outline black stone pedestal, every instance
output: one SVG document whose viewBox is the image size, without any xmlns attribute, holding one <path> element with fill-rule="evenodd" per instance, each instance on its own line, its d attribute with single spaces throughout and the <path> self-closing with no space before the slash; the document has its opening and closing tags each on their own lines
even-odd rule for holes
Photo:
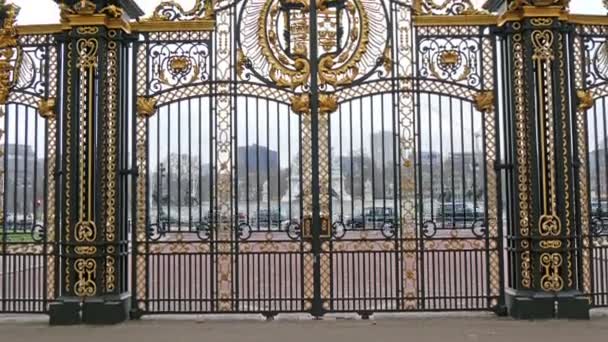
<svg viewBox="0 0 608 342">
<path fill-rule="evenodd" d="M 589 298 L 582 296 L 579 292 L 574 291 L 555 293 L 524 291 L 515 291 L 511 292 L 507 291 L 506 295 L 506 299 L 509 315 L 516 319 L 528 320 L 541 319 L 551 319 L 555 318 L 562 319 L 581 319 L 585 320 L 590 318 L 590 307 Z"/>
<path fill-rule="evenodd" d="M 523 291 L 507 291 L 506 296 L 506 302 L 509 315 L 516 319 L 524 320 L 547 319 L 551 319 L 555 317 L 555 307 L 556 300 L 555 295 L 541 292 Z"/>
<path fill-rule="evenodd" d="M 579 292 L 572 291 L 570 292 L 565 292 L 557 294 L 557 300 L 558 304 L 557 307 L 556 318 L 563 319 L 569 319 L 590 320 L 590 310 L 591 308 L 589 298 L 584 296 Z"/>
<path fill-rule="evenodd" d="M 131 300 L 131 296 L 126 293 L 121 295 L 113 296 L 97 297 L 85 299 L 82 305 L 82 322 L 86 324 L 101 325 L 117 324 L 129 320 L 130 316 Z"/>
<path fill-rule="evenodd" d="M 49 321 L 50 325 L 75 325 L 81 323 L 81 301 L 79 298 L 66 297 L 60 298 L 53 302 L 49 306 L 49 313 L 50 319 Z"/>
</svg>

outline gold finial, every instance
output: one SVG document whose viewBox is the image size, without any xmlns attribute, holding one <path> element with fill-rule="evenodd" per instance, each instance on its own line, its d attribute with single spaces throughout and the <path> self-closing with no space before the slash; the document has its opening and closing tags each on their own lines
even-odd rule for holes
<svg viewBox="0 0 608 342">
<path fill-rule="evenodd" d="M 74 4 L 74 9 L 77 14 L 84 15 L 91 15 L 95 13 L 96 9 L 96 5 L 90 1 L 88 0 L 81 0 L 80 2 L 75 5 Z"/>
</svg>

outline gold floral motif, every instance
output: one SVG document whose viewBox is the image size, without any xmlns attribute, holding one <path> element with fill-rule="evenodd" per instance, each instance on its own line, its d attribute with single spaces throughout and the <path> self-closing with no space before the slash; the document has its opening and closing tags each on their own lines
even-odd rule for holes
<svg viewBox="0 0 608 342">
<path fill-rule="evenodd" d="M 458 51 L 452 50 L 445 50 L 440 53 L 439 59 L 440 63 L 451 66 L 455 66 L 459 63 L 460 55 Z"/>
<path fill-rule="evenodd" d="M 54 98 L 50 98 L 45 100 L 40 100 L 38 108 L 39 113 L 42 118 L 49 119 L 54 119 L 56 116 L 55 112 L 56 104 L 56 99 Z"/>
<path fill-rule="evenodd" d="M 303 94 L 297 94 L 292 96 L 291 99 L 291 107 L 294 112 L 298 114 L 304 114 L 309 113 L 310 109 L 310 95 L 307 93 Z"/>
<path fill-rule="evenodd" d="M 338 108 L 338 104 L 336 96 L 334 94 L 322 93 L 319 96 L 319 112 L 322 113 L 327 113 L 327 114 L 335 112 Z"/>
<path fill-rule="evenodd" d="M 483 113 L 488 113 L 494 111 L 494 91 L 490 90 L 488 91 L 484 91 L 480 92 L 475 96 L 474 101 L 474 105 L 476 110 Z"/>
<path fill-rule="evenodd" d="M 157 99 L 152 97 L 148 98 L 139 96 L 137 99 L 137 115 L 142 118 L 149 118 L 155 114 L 156 110 Z"/>
<path fill-rule="evenodd" d="M 594 101 L 593 102 L 593 97 L 590 91 L 580 89 L 576 91 L 578 102 L 578 107 L 577 107 L 579 111 L 586 111 L 593 107 Z"/>
</svg>

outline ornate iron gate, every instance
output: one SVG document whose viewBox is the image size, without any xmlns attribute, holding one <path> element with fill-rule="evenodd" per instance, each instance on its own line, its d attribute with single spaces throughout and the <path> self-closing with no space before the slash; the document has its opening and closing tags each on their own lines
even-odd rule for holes
<svg viewBox="0 0 608 342">
<path fill-rule="evenodd" d="M 306 312 L 318 317 L 328 313 L 353 312 L 365 317 L 377 312 L 487 310 L 503 313 L 507 305 L 515 317 L 552 317 L 568 312 L 588 316 L 588 306 L 607 306 L 606 193 L 606 28 L 606 17 L 571 15 L 565 1 L 489 1 L 487 6 L 501 15 L 475 9 L 470 0 L 319 0 L 197 0 L 189 11 L 174 1 L 161 1 L 150 17 L 130 20 L 143 15 L 132 0 L 61 0 L 61 22 L 55 25 L 16 26 L 17 7 L 0 1 L 0 227 L 0 312 L 48 312 L 55 323 L 118 321 L 147 314 L 174 313 L 259 313 L 271 317 L 279 313 Z"/>
<path fill-rule="evenodd" d="M 182 312 L 262 312 L 269 316 L 281 312 L 310 312 L 318 316 L 328 312 L 358 312 L 365 316 L 373 312 L 419 310 L 492 310 L 501 304 L 499 184 L 493 167 L 497 153 L 495 98 L 495 39 L 488 26 L 440 26 L 435 23 L 414 25 L 411 6 L 394 1 L 352 0 L 309 2 L 250 0 L 212 9 L 199 4 L 189 13 L 172 4 L 159 5 L 146 27 L 162 27 L 161 22 L 215 17 L 217 22 L 206 31 L 144 32 L 134 46 L 137 105 L 135 156 L 137 172 L 135 197 L 134 275 L 135 303 L 141 313 Z M 459 6 L 436 9 L 416 8 L 420 15 L 459 15 L 473 9 Z"/>
<path fill-rule="evenodd" d="M 581 165 L 589 165 L 589 175 L 585 175 L 586 169 L 582 168 L 578 190 L 580 194 L 581 210 L 579 215 L 582 243 L 587 261 L 580 265 L 586 276 L 582 278 L 586 291 L 591 294 L 591 304 L 598 307 L 608 307 L 608 205 L 607 180 L 608 173 L 606 157 L 608 138 L 606 115 L 608 111 L 606 99 L 608 92 L 606 86 L 607 79 L 608 43 L 606 39 L 606 27 L 587 25 L 581 25 L 576 28 L 573 40 L 574 61 L 573 65 L 576 71 L 575 84 L 580 101 L 574 126 L 578 137 L 577 143 Z M 584 195 L 589 193 L 589 199 Z"/>
<path fill-rule="evenodd" d="M 58 263 L 56 243 L 57 239 L 56 219 L 59 208 L 56 203 L 56 180 L 58 169 L 58 122 L 53 110 L 57 95 L 58 71 L 58 52 L 55 37 L 47 35 L 18 36 L 14 26 L 18 9 L 9 7 L 0 35 L 1 46 L 0 59 L 0 79 L 1 85 L 0 98 L 0 223 L 2 227 L 0 233 L 0 312 L 25 313 L 41 313 L 47 311 L 48 303 L 57 297 L 57 277 Z"/>
</svg>

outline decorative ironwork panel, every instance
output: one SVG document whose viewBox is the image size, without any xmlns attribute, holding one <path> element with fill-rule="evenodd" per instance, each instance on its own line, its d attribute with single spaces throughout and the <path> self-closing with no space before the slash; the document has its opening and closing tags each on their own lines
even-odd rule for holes
<svg viewBox="0 0 608 342">
<path fill-rule="evenodd" d="M 574 130 L 576 134 L 576 159 L 579 165 L 589 165 L 588 169 L 580 168 L 576 176 L 578 184 L 577 205 L 580 209 L 577 220 L 581 237 L 581 273 L 579 279 L 583 292 L 589 295 L 592 306 L 599 307 L 608 306 L 608 284 L 606 280 L 608 273 L 608 260 L 606 256 L 608 249 L 608 222 L 605 217 L 608 210 L 606 199 L 608 198 L 606 176 L 606 146 L 608 135 L 607 124 L 608 102 L 608 75 L 606 71 L 608 59 L 608 42 L 606 38 L 608 26 L 590 26 L 582 25 L 576 27 L 576 33 L 573 38 L 574 78 L 577 95 L 577 110 L 574 122 Z"/>
<path fill-rule="evenodd" d="M 136 140 L 137 154 L 135 257 L 136 307 L 143 313 L 180 312 L 256 312 L 273 315 L 279 312 L 361 312 L 496 308 L 502 300 L 499 243 L 498 197 L 499 183 L 493 170 L 497 148 L 494 97 L 495 45 L 486 26 L 414 26 L 411 5 L 384 0 L 343 0 L 312 5 L 301 2 L 249 0 L 214 4 L 215 27 L 212 31 L 172 32 L 143 32 L 135 45 L 137 110 Z M 177 22 L 189 16 L 201 20 L 204 6 L 199 1 L 190 12 L 165 2 L 149 21 Z M 451 8 L 437 7 L 454 15 L 475 14 L 458 3 Z M 445 122 L 437 134 L 430 128 L 434 121 Z M 430 147 L 437 138 L 445 143 Z"/>
<path fill-rule="evenodd" d="M 56 105 L 58 82 L 58 46 L 53 35 L 16 35 L 14 24 L 18 10 L 11 8 L 0 32 L 0 38 L 2 42 L 0 62 L 2 71 L 0 85 L 0 261 L 0 312 L 29 313 L 47 313 L 48 303 L 58 296 L 57 280 L 58 260 L 56 214 L 61 208 L 56 201 L 56 192 L 58 131 Z"/>
</svg>

